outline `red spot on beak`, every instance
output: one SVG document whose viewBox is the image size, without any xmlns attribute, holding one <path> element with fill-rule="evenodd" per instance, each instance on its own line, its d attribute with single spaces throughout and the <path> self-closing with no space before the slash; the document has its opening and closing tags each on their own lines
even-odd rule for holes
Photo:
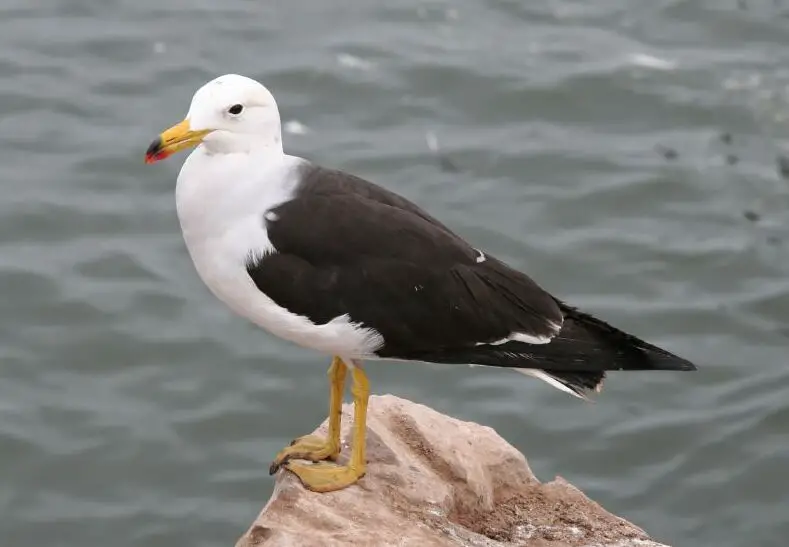
<svg viewBox="0 0 789 547">
<path fill-rule="evenodd" d="M 162 138 L 156 138 L 149 146 L 146 152 L 145 157 L 145 164 L 151 164 L 164 159 L 172 154 L 163 148 Z"/>
<path fill-rule="evenodd" d="M 151 164 L 165 159 L 171 155 L 170 153 L 163 151 L 158 153 L 150 154 L 146 153 L 145 160 L 145 164 Z"/>
</svg>

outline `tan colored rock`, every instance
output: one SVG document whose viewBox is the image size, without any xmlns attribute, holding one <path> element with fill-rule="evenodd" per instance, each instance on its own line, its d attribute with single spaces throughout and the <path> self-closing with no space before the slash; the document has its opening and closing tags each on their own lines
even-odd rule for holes
<svg viewBox="0 0 789 547">
<path fill-rule="evenodd" d="M 235 547 L 461 547 L 662 547 L 638 527 L 611 514 L 560 477 L 549 483 L 540 483 L 530 469 L 523 455 L 488 427 L 447 417 L 422 405 L 388 395 L 371 397 L 368 411 L 367 474 L 360 482 L 342 491 L 320 494 L 306 491 L 296 477 L 287 471 L 279 471 L 274 493 L 250 529 L 240 539 Z M 343 458 L 347 458 L 352 406 L 345 404 L 343 418 Z M 317 431 L 326 434 L 326 422 Z"/>
</svg>

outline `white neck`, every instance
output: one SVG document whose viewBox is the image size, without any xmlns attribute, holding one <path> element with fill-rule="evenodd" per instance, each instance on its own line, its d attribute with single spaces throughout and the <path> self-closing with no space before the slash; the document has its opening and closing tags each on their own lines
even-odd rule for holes
<svg viewBox="0 0 789 547">
<path fill-rule="evenodd" d="M 252 138 L 247 134 L 241 134 L 222 131 L 215 131 L 206 136 L 199 148 L 209 155 L 242 153 L 269 156 L 281 156 L 283 151 L 281 131 L 277 125 L 276 131 L 272 131 L 263 136 L 256 136 Z"/>
<path fill-rule="evenodd" d="M 212 152 L 204 145 L 200 145 L 186 160 L 179 175 L 176 187 L 176 200 L 179 218 L 186 238 L 221 237 L 232 226 L 247 219 L 256 227 L 260 227 L 263 215 L 269 208 L 290 198 L 297 182 L 294 169 L 305 160 L 283 154 L 280 147 L 255 145 L 251 150 L 242 152 Z"/>
</svg>

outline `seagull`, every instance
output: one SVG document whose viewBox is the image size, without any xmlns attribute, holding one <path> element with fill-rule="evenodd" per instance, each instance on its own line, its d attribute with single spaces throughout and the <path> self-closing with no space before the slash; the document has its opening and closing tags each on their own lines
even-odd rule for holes
<svg viewBox="0 0 789 547">
<path fill-rule="evenodd" d="M 542 380 L 560 390 L 582 398 L 601 389 L 607 370 L 697 370 L 692 363 L 569 305 L 544 290 L 534 280 L 485 251 L 473 246 L 416 204 L 383 187 L 343 171 L 327 168 L 284 152 L 279 110 L 273 94 L 261 83 L 241 75 L 227 74 L 208 82 L 195 92 L 185 119 L 159 135 L 146 150 L 145 163 L 154 163 L 182 150 L 193 149 L 181 167 L 175 191 L 177 213 L 186 247 L 199 277 L 217 298 L 235 312 L 273 335 L 333 358 L 328 371 L 330 390 L 327 438 L 311 434 L 298 438 L 276 455 L 269 472 L 288 469 L 311 491 L 328 492 L 348 487 L 364 476 L 366 470 L 365 439 L 369 383 L 362 364 L 367 360 L 393 360 L 506 367 Z M 354 410 L 351 455 L 347 465 L 338 465 L 343 393 L 350 373 Z"/>
</svg>

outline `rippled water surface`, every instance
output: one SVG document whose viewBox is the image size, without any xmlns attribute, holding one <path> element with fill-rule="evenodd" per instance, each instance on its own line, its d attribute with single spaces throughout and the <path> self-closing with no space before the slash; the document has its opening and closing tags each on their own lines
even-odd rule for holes
<svg viewBox="0 0 789 547">
<path fill-rule="evenodd" d="M 194 89 L 218 74 L 237 71 L 265 81 L 280 101 L 288 151 L 366 176 L 419 202 L 480 247 L 525 270 L 557 295 L 699 363 L 697 374 L 613 374 L 595 405 L 587 405 L 512 372 L 448 366 L 382 363 L 369 366 L 374 392 L 397 394 L 494 427 L 525 454 L 542 480 L 561 474 L 612 511 L 629 518 L 663 541 L 690 546 L 779 546 L 789 534 L 788 430 L 789 426 L 789 182 L 779 174 L 775 157 L 789 149 L 789 3 L 784 0 L 568 1 L 468 0 L 376 2 L 326 1 L 6 1 L 0 9 L 0 297 L 0 543 L 4 546 L 232 546 L 271 493 L 268 461 L 285 442 L 313 428 L 326 414 L 325 358 L 274 339 L 224 309 L 198 281 L 182 242 L 174 211 L 173 187 L 182 156 L 148 168 L 141 156 L 153 135 L 182 118 Z M 430 150 L 437 140 L 443 159 Z"/>
</svg>

